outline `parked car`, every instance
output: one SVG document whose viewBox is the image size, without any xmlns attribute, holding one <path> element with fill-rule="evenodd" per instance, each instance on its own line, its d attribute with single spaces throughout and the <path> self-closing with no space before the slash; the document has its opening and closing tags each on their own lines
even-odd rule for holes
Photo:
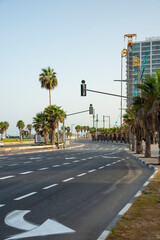
<svg viewBox="0 0 160 240">
<path fill-rule="evenodd" d="M 0 143 L 0 147 L 4 147 L 4 144 L 1 140 Z"/>
</svg>

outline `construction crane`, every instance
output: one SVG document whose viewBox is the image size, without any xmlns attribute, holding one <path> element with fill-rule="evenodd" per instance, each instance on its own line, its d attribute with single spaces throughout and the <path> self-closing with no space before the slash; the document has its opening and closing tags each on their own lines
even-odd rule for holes
<svg viewBox="0 0 160 240">
<path fill-rule="evenodd" d="M 133 40 L 132 42 L 133 37 L 137 37 L 137 34 L 125 34 L 124 37 L 124 41 L 127 36 L 128 40 L 128 46 L 132 46 L 133 44 Z"/>
</svg>

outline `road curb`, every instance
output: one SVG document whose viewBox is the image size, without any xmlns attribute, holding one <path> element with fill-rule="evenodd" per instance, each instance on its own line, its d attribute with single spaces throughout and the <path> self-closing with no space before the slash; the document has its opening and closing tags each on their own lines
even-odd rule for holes
<svg viewBox="0 0 160 240">
<path fill-rule="evenodd" d="M 133 155 L 134 154 L 130 153 L 126 150 L 125 151 L 126 153 L 131 156 L 139 162 L 145 165 L 149 168 L 154 170 L 154 172 L 149 178 L 143 185 L 135 195 L 121 210 L 111 223 L 107 227 L 102 233 L 97 240 L 106 240 L 106 239 L 110 233 L 112 228 L 116 226 L 116 225 L 120 220 L 122 217 L 128 210 L 136 200 L 141 194 L 142 192 L 145 188 L 150 182 L 153 177 L 154 179 L 155 174 L 158 172 L 158 168 L 157 168 L 138 157 Z"/>
</svg>

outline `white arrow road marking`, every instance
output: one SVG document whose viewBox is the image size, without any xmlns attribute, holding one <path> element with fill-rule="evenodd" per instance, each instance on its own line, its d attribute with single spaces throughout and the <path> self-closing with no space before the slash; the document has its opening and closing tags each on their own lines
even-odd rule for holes
<svg viewBox="0 0 160 240">
<path fill-rule="evenodd" d="M 31 237 L 44 236 L 58 234 L 70 233 L 74 233 L 75 231 L 61 224 L 54 220 L 49 219 L 39 226 L 32 224 L 29 223 L 24 220 L 23 217 L 26 213 L 30 212 L 30 210 L 15 210 L 7 215 L 5 219 L 5 223 L 8 225 L 19 229 L 28 230 L 27 232 L 21 233 L 10 237 L 4 240 L 21 239 Z M 20 225 L 21 227 L 21 228 L 19 227 Z"/>
<path fill-rule="evenodd" d="M 9 226 L 23 230 L 31 230 L 36 227 L 38 227 L 37 225 L 33 224 L 32 224 L 28 222 L 23 219 L 24 215 L 30 212 L 30 210 L 16 210 L 12 212 L 11 212 L 6 216 L 5 220 L 4 220 L 7 225 Z"/>
</svg>

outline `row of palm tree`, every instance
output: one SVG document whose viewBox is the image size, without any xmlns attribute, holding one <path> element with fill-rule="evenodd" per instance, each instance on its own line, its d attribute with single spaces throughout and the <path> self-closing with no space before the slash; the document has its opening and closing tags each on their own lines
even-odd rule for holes
<svg viewBox="0 0 160 240">
<path fill-rule="evenodd" d="M 156 75 L 154 76 L 146 76 L 145 78 L 141 84 L 137 84 L 137 88 L 139 88 L 141 92 L 141 95 L 137 97 L 134 97 L 133 102 L 133 104 L 126 110 L 126 114 L 124 116 L 124 120 L 127 125 L 128 125 L 130 132 L 132 136 L 132 150 L 137 152 L 138 154 L 143 152 L 142 144 L 142 140 L 145 139 L 145 157 L 149 158 L 150 156 L 151 158 L 151 136 L 154 141 L 156 132 L 158 132 L 159 137 L 160 135 L 160 73 L 157 69 L 156 71 Z M 160 149 L 159 151 L 159 165 L 160 163 Z M 159 150 L 160 148 L 160 136 L 159 138 Z"/>
<path fill-rule="evenodd" d="M 9 127 L 9 123 L 6 121 L 3 122 L 2 120 L 0 123 L 0 127 L 1 139 L 3 142 L 3 135 L 5 132 L 5 137 L 7 137 L 7 130 Z"/>
<path fill-rule="evenodd" d="M 82 132 L 87 133 L 89 132 L 90 128 L 91 127 L 87 126 L 76 125 L 75 128 L 78 136 L 78 132 L 79 134 L 81 132 L 82 134 Z"/>
</svg>

